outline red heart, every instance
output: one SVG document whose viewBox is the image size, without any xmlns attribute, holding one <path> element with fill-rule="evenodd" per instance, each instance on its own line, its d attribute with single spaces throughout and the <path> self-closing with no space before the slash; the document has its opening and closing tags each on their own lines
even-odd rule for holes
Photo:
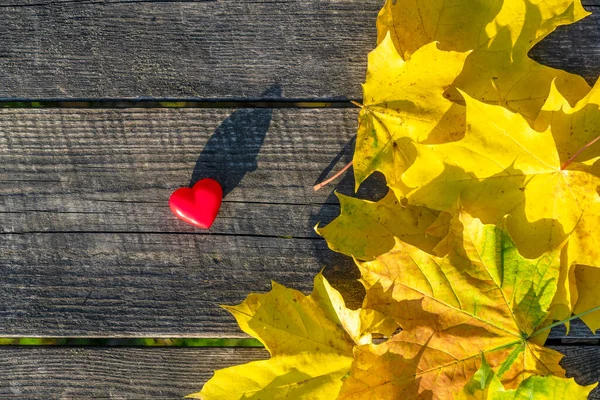
<svg viewBox="0 0 600 400">
<path fill-rule="evenodd" d="M 206 178 L 199 181 L 191 188 L 180 188 L 173 192 L 169 200 L 169 204 L 172 211 L 178 218 L 188 223 L 203 229 L 208 229 L 213 223 L 219 211 L 221 205 L 223 194 L 220 184 L 211 178 Z"/>
</svg>

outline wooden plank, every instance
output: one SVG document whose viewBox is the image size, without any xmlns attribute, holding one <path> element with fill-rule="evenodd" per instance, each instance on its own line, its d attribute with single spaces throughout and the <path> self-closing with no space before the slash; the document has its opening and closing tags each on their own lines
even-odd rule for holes
<svg viewBox="0 0 600 400">
<path fill-rule="evenodd" d="M 186 395 L 200 390 L 202 386 L 213 374 L 214 370 L 258 359 L 267 358 L 268 354 L 263 349 L 219 348 L 56 348 L 40 347 L 18 348 L 2 347 L 0 351 L 0 368 L 2 375 L 0 382 L 0 397 L 58 399 L 106 398 L 117 399 L 138 399 L 142 398 L 179 399 Z"/>
<path fill-rule="evenodd" d="M 90 398 L 162 398 L 178 398 L 200 389 L 204 382 L 210 378 L 213 370 L 269 357 L 263 349 L 179 348 L 68 348 L 53 347 L 20 348 L 4 347 L 0 349 L 0 368 L 3 372 L 3 378 L 0 382 L 0 397 L 10 396 L 22 398 L 61 398 L 65 399 Z M 562 362 L 569 376 L 575 376 L 578 384 L 591 384 L 600 380 L 600 347 L 594 346 L 570 347 L 563 346 L 553 348 L 567 355 Z M 589 400 L 600 400 L 600 390 L 594 389 Z"/>
<path fill-rule="evenodd" d="M 37 7 L 41 7 L 64 3 L 73 3 L 75 0 L 3 0 L 3 6 L 16 6 Z M 180 2 L 191 3 L 213 1 L 215 0 L 78 0 L 77 2 L 82 4 L 99 3 L 103 4 L 118 3 L 141 3 L 145 2 L 149 3 L 158 2 L 168 2 L 175 3 Z M 589 6 L 600 5 L 600 0 L 581 0 L 581 3 L 585 6 Z"/>
<path fill-rule="evenodd" d="M 243 336 L 232 317 L 217 305 L 240 303 L 252 291 L 268 292 L 272 280 L 306 292 L 311 289 L 312 280 L 324 265 L 335 265 L 335 257 L 321 240 L 218 235 L 168 234 L 52 233 L 48 234 L 7 234 L 2 236 L 0 247 L 0 269 L 3 273 L 0 294 L 2 326 L 0 336 L 115 337 L 136 337 L 141 336 L 234 337 Z M 351 269 L 338 268 L 327 271 L 335 283 L 358 286 L 353 280 L 358 277 L 350 264 Z"/>
<path fill-rule="evenodd" d="M 355 135 L 357 112 L 353 110 L 279 110 L 241 109 L 235 110 L 4 110 L 0 112 L 0 213 L 2 220 L 0 231 L 16 233 L 49 232 L 131 232 L 164 233 L 198 232 L 172 216 L 168 207 L 168 198 L 175 189 L 201 177 L 213 177 L 223 184 L 226 194 L 221 213 L 210 233 L 218 234 L 281 236 L 316 238 L 313 227 L 318 221 L 328 222 L 338 214 L 333 187 L 315 193 L 311 186 L 338 155 L 343 152 L 341 166 L 349 161 L 352 153 L 351 139 Z M 346 179 L 337 187 L 348 193 L 352 192 L 352 179 Z"/>
<path fill-rule="evenodd" d="M 11 3 L 26 6 L 12 6 L 8 2 L 2 9 L 3 23 L 0 27 L 0 98 L 35 98 L 180 97 L 230 99 L 286 98 L 321 99 L 362 97 L 360 83 L 364 80 L 367 54 L 375 46 L 375 18 L 383 2 L 356 0 L 334 1 L 311 0 L 303 1 L 232 0 L 185 2 L 115 2 L 95 1 L 89 2 L 24 0 Z M 573 27 L 561 29 L 536 48 L 533 55 L 540 61 L 581 74 L 591 82 L 597 78 L 600 47 L 600 12 Z M 273 83 L 282 87 L 281 97 L 265 91 Z M 589 9 L 598 11 L 598 0 L 589 0 Z"/>
<path fill-rule="evenodd" d="M 219 308 L 217 304 L 237 304 L 251 292 L 267 292 L 272 280 L 307 293 L 311 290 L 312 278 L 327 264 L 326 275 L 346 296 L 352 306 L 359 307 L 362 291 L 357 281 L 358 273 L 351 261 L 328 250 L 323 240 L 273 238 L 248 236 L 176 234 L 111 234 L 107 233 L 75 234 L 52 233 L 48 234 L 3 235 L 0 250 L 0 267 L 3 285 L 0 293 L 2 326 L 0 336 L 113 337 L 165 336 L 172 337 L 245 337 L 229 314 Z M 571 334 L 565 338 L 567 342 L 594 337 L 582 323 L 574 323 Z M 563 339 L 564 328 L 555 328 L 551 339 Z"/>
<path fill-rule="evenodd" d="M 363 290 L 357 281 L 358 273 L 351 260 L 327 249 L 326 243 L 319 239 L 292 239 L 245 235 L 154 234 L 128 233 L 54 233 L 3 234 L 0 243 L 0 270 L 3 276 L 0 297 L 2 303 L 0 336 L 105 337 L 245 337 L 229 314 L 219 308 L 217 304 L 238 304 L 251 292 L 267 292 L 272 280 L 307 293 L 312 290 L 312 278 L 326 265 L 325 274 L 345 296 L 350 306 L 359 307 Z M 549 338 L 565 342 L 598 342 L 599 335 L 594 336 L 580 321 L 574 321 L 567 337 L 563 327 L 555 328 Z"/>
<path fill-rule="evenodd" d="M 6 7 L 2 9 L 3 23 L 0 29 L 0 97 L 54 98 L 93 97 L 135 97 L 264 98 L 267 87 L 276 83 L 281 85 L 285 98 L 307 98 L 360 97 L 360 84 L 364 78 L 367 52 L 375 45 L 375 18 L 381 5 L 379 1 L 275 1 L 227 0 L 198 2 L 172 2 L 90 3 L 68 2 L 32 7 Z"/>
<path fill-rule="evenodd" d="M 174 190 L 202 177 L 213 177 L 223 184 L 226 194 L 222 212 L 211 232 L 223 234 L 255 234 L 315 237 L 312 228 L 319 219 L 328 219 L 335 215 L 328 205 L 321 211 L 322 204 L 336 204 L 330 188 L 315 193 L 311 187 L 338 155 L 343 152 L 338 168 L 350 161 L 357 122 L 357 110 L 292 110 L 244 109 L 234 110 L 182 110 L 0 110 L 0 211 L 2 232 L 72 231 L 129 232 L 194 232 L 170 215 L 167 200 Z M 351 191 L 352 181 L 345 180 L 342 189 Z"/>
</svg>

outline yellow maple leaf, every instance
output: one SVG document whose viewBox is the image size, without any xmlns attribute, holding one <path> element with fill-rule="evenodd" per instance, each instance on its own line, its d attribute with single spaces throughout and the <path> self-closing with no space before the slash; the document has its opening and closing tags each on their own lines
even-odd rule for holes
<svg viewBox="0 0 600 400">
<path fill-rule="evenodd" d="M 563 94 L 558 89 L 555 82 L 552 83 L 549 96 L 533 126 L 539 131 L 546 131 L 550 126 L 561 162 L 566 163 L 576 155 L 578 161 L 587 161 L 592 160 L 600 155 L 600 140 L 589 146 L 587 145 L 600 136 L 600 80 L 586 96 L 572 107 Z"/>
<path fill-rule="evenodd" d="M 450 230 L 453 251 L 444 258 L 433 256 L 398 240 L 392 251 L 369 262 L 359 263 L 367 294 L 365 305 L 395 318 L 403 330 L 381 345 L 370 344 L 357 347 L 352 369 L 341 390 L 339 399 L 384 399 L 415 398 L 450 399 L 463 388 L 480 367 L 482 353 L 507 388 L 515 388 L 532 375 L 565 375 L 559 364 L 562 354 L 541 346 L 550 327 L 544 325 L 555 291 L 560 267 L 560 250 L 556 249 L 536 259 L 527 259 L 521 256 L 507 232 L 504 221 L 498 225 L 486 225 L 464 213 L 453 220 Z"/>
<path fill-rule="evenodd" d="M 553 83 L 550 95 L 540 114 L 535 126 L 540 131 L 549 129 L 554 140 L 561 165 L 567 165 L 574 160 L 587 164 L 585 168 L 591 175 L 600 176 L 600 165 L 597 161 L 600 153 L 600 79 L 590 93 L 572 108 Z M 596 181 L 596 185 L 576 187 L 579 192 L 588 192 L 580 194 L 578 198 L 585 197 L 585 201 L 581 202 L 580 208 L 584 209 L 589 204 L 589 208 L 580 219 L 577 229 L 573 233 L 574 238 L 569 245 L 569 261 L 589 265 L 597 264 L 600 260 L 600 237 L 594 232 L 600 224 L 600 184 Z"/>
<path fill-rule="evenodd" d="M 578 0 L 550 0 L 540 1 L 518 0 L 440 0 L 417 1 L 387 0 L 378 18 L 379 41 L 383 41 L 389 31 L 396 47 L 405 59 L 409 58 L 423 46 L 437 40 L 441 49 L 463 52 L 473 50 L 455 84 L 459 88 L 480 101 L 501 105 L 523 115 L 531 121 L 535 119 L 548 94 L 552 80 L 556 79 L 559 88 L 571 103 L 578 101 L 589 91 L 589 86 L 582 77 L 542 65 L 530 59 L 527 54 L 533 46 L 561 25 L 571 24 L 589 15 Z"/>
<path fill-rule="evenodd" d="M 326 226 L 316 228 L 317 233 L 323 236 L 332 250 L 355 257 L 360 260 L 371 260 L 376 256 L 386 253 L 393 248 L 396 237 L 407 243 L 412 244 L 430 253 L 447 233 L 447 225 L 432 226 L 440 221 L 440 212 L 423 207 L 403 206 L 396 198 L 392 190 L 387 195 L 379 201 L 375 202 L 354 198 L 336 193 L 340 202 L 341 214 L 336 219 Z"/>
<path fill-rule="evenodd" d="M 549 96 L 535 124 L 536 130 L 543 131 L 549 128 L 555 141 L 560 160 L 563 165 L 574 159 L 583 162 L 593 163 L 591 169 L 596 176 L 600 176 L 600 163 L 594 162 L 600 154 L 600 79 L 587 96 L 572 107 L 553 82 Z M 574 303 L 573 313 L 579 314 L 600 306 L 600 299 L 597 294 L 597 286 L 600 282 L 600 268 L 581 265 L 576 267 L 572 264 L 599 265 L 600 257 L 600 239 L 595 231 L 600 224 L 600 215 L 597 200 L 595 206 L 589 209 L 581 219 L 577 228 L 572 234 L 573 238 L 568 247 L 565 262 L 568 267 L 564 273 L 568 275 L 567 286 L 562 285 L 556 302 L 564 305 L 564 311 L 558 314 L 557 319 L 563 319 Z M 582 320 L 594 331 L 600 329 L 600 311 L 582 316 Z M 600 187 L 596 187 L 597 193 Z"/>
<path fill-rule="evenodd" d="M 410 164 L 412 158 L 411 141 L 423 141 L 443 142 L 455 138 L 459 138 L 464 130 L 464 108 L 444 98 L 444 91 L 450 87 L 462 69 L 468 53 L 448 52 L 439 50 L 436 43 L 427 44 L 413 54 L 409 60 L 405 61 L 400 57 L 388 35 L 369 56 L 366 82 L 363 86 L 364 92 L 363 104 L 359 117 L 359 126 L 353 162 L 357 188 L 372 172 L 379 171 L 385 174 L 388 182 L 399 182 L 401 174 Z"/>
<path fill-rule="evenodd" d="M 455 400 L 523 400 L 527 399 L 546 400 L 562 399 L 577 400 L 586 400 L 591 391 L 597 386 L 597 383 L 589 386 L 580 386 L 575 382 L 573 378 L 569 379 L 552 376 L 532 376 L 526 379 L 514 390 L 506 390 L 497 375 L 488 364 L 484 356 L 482 356 L 481 366 L 470 381 L 466 384 L 462 391 L 455 396 Z"/>
<path fill-rule="evenodd" d="M 371 342 L 371 333 L 390 335 L 397 329 L 397 323 L 376 311 L 363 309 L 353 310 L 347 309 L 340 293 L 333 289 L 322 275 L 318 274 L 314 282 L 314 290 L 309 296 L 274 283 L 272 291 L 266 294 L 251 294 L 240 306 L 224 307 L 232 313 L 243 331 L 260 340 L 271 354 L 271 358 L 217 371 L 212 379 L 206 383 L 201 391 L 187 397 L 207 400 L 305 398 L 310 399 L 335 399 L 342 383 L 342 379 L 348 372 L 353 359 L 353 346 Z"/>
<path fill-rule="evenodd" d="M 591 97 L 587 97 L 572 109 L 553 112 L 552 120 L 570 119 L 570 123 L 558 123 L 541 132 L 532 129 L 524 118 L 501 107 L 484 104 L 464 94 L 467 107 L 467 130 L 463 139 L 455 142 L 437 145 L 415 144 L 417 155 L 413 164 L 403 176 L 403 186 L 395 189 L 407 195 L 410 204 L 451 212 L 458 198 L 467 211 L 488 223 L 495 223 L 509 213 L 508 227 L 520 251 L 528 257 L 535 257 L 557 246 L 570 236 L 556 300 L 557 318 L 562 319 L 572 311 L 577 298 L 572 269 L 575 264 L 595 265 L 600 258 L 600 243 L 592 232 L 600 223 L 600 176 L 595 158 L 579 162 L 571 156 L 568 162 L 563 161 L 571 154 L 572 146 L 556 148 L 562 137 L 568 137 L 576 143 L 585 141 L 591 129 L 584 120 L 597 118 L 598 110 L 590 111 Z M 587 130 L 585 139 L 577 139 L 578 134 Z M 566 148 L 570 153 L 566 155 L 560 150 Z M 549 119 L 549 113 L 540 116 Z M 412 188 L 407 193 L 406 186 Z"/>
</svg>

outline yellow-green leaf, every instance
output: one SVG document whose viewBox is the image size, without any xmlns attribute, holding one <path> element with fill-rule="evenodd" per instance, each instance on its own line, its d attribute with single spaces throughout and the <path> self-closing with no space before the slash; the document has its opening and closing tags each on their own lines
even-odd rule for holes
<svg viewBox="0 0 600 400">
<path fill-rule="evenodd" d="M 397 328 L 397 323 L 374 310 L 348 310 L 339 292 L 332 288 L 320 273 L 315 279 L 315 286 L 311 295 L 307 296 L 299 292 L 274 283 L 272 291 L 266 294 L 251 294 L 240 306 L 226 307 L 235 317 L 243 331 L 260 340 L 271 354 L 270 360 L 258 361 L 217 371 L 212 379 L 206 383 L 202 390 L 187 397 L 207 400 L 256 399 L 280 399 L 299 398 L 328 400 L 335 398 L 341 386 L 343 377 L 348 373 L 353 357 L 354 345 L 370 343 L 372 333 L 391 335 Z"/>
<path fill-rule="evenodd" d="M 340 399 L 357 399 L 372 398 L 383 399 L 416 398 L 429 395 L 436 399 L 452 399 L 454 394 L 460 391 L 480 366 L 481 353 L 485 354 L 492 368 L 502 375 L 502 382 L 509 388 L 514 388 L 533 374 L 564 376 L 564 372 L 558 363 L 562 357 L 558 352 L 540 346 L 548 330 L 542 330 L 555 292 L 560 267 L 560 248 L 535 259 L 526 259 L 520 255 L 508 233 L 504 222 L 498 225 L 485 225 L 465 213 L 453 220 L 450 231 L 453 251 L 444 258 L 436 257 L 399 241 L 391 252 L 359 265 L 367 291 L 366 306 L 394 317 L 403 330 L 381 345 L 370 344 L 357 347 L 353 367 L 340 392 Z"/>
<path fill-rule="evenodd" d="M 462 391 L 455 396 L 455 400 L 551 400 L 559 399 L 580 400 L 587 400 L 589 393 L 598 385 L 581 386 L 577 384 L 573 378 L 568 379 L 551 376 L 532 376 L 522 381 L 516 389 L 512 390 L 506 390 L 498 376 L 492 369 L 487 362 L 484 356 L 482 356 L 481 367 L 466 385 Z"/>
<path fill-rule="evenodd" d="M 535 257 L 558 246 L 571 234 L 561 277 L 560 290 L 555 304 L 563 310 L 560 314 L 570 314 L 577 296 L 573 291 L 572 270 L 574 264 L 595 265 L 600 258 L 600 242 L 594 232 L 600 224 L 599 165 L 593 158 L 580 162 L 576 159 L 567 164 L 563 161 L 567 157 L 557 147 L 560 138 L 570 137 L 575 142 L 585 142 L 591 130 L 583 120 L 598 118 L 599 110 L 589 111 L 588 98 L 584 99 L 586 106 L 578 104 L 574 109 L 585 110 L 582 119 L 569 116 L 570 110 L 555 112 L 552 120 L 563 118 L 571 121 L 551 126 L 541 132 L 532 129 L 524 118 L 501 107 L 484 104 L 465 95 L 467 107 L 467 130 L 463 139 L 455 142 L 437 145 L 416 144 L 417 156 L 412 166 L 403 176 L 403 184 L 413 189 L 407 192 L 405 186 L 394 189 L 407 195 L 410 204 L 450 212 L 458 199 L 467 211 L 487 223 L 495 223 L 509 213 L 508 227 L 520 251 L 528 257 Z M 579 135 L 585 135 L 586 139 L 577 139 Z M 561 116 L 564 111 L 568 117 Z"/>
<path fill-rule="evenodd" d="M 341 207 L 341 215 L 325 227 L 317 227 L 316 231 L 326 239 L 328 244 L 331 249 L 344 254 L 352 256 L 360 260 L 370 260 L 377 256 L 387 252 L 393 248 L 396 236 L 407 243 L 412 244 L 431 253 L 440 240 L 447 232 L 447 225 L 431 225 L 440 223 L 439 212 L 422 207 L 404 206 L 397 200 L 393 192 L 389 191 L 385 197 L 377 202 L 368 201 L 337 194 Z"/>
</svg>

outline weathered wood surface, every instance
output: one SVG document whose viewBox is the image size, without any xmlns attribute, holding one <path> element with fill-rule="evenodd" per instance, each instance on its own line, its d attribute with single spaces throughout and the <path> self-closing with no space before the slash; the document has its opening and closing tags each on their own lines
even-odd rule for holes
<svg viewBox="0 0 600 400">
<path fill-rule="evenodd" d="M 264 349 L 180 348 L 74 348 L 32 347 L 26 348 L 0 348 L 0 370 L 4 371 L 0 384 L 0 397 L 54 399 L 109 398 L 125 399 L 142 398 L 174 399 L 199 390 L 204 382 L 210 378 L 214 369 L 219 369 L 253 360 L 268 358 Z M 571 347 L 559 346 L 553 348 L 566 355 L 562 363 L 569 377 L 574 376 L 579 384 L 591 384 L 600 380 L 600 348 L 592 346 Z M 600 390 L 595 389 L 589 400 L 600 400 Z"/>
<path fill-rule="evenodd" d="M 360 83 L 364 80 L 367 54 L 375 45 L 375 17 L 384 1 L 344 0 L 273 1 L 269 0 L 176 1 L 88 1 L 11 0 L 2 2 L 2 22 L 0 29 L 0 98 L 65 98 L 174 97 L 246 99 L 267 98 L 263 91 L 267 85 L 280 84 L 284 98 L 320 99 L 329 98 L 361 98 Z M 538 61 L 581 74 L 592 83 L 600 73 L 600 1 L 586 0 L 588 9 L 597 13 L 574 26 L 563 27 L 537 46 L 532 54 Z"/>
<path fill-rule="evenodd" d="M 271 279 L 308 293 L 315 273 L 327 264 L 326 275 L 346 294 L 350 304 L 357 307 L 361 293 L 356 270 L 349 259 L 332 253 L 311 228 L 319 221 L 330 221 L 338 212 L 333 187 L 314 194 L 311 187 L 324 171 L 339 168 L 350 160 L 357 113 L 353 110 L 206 109 L 202 110 L 0 110 L 0 336 L 93 337 L 237 337 L 244 336 L 217 303 L 238 303 L 251 291 L 267 291 Z M 383 1 L 341 0 L 274 1 L 262 0 L 183 1 L 123 0 L 4 0 L 0 6 L 0 98 L 174 98 L 252 100 L 360 98 L 367 54 L 375 45 L 374 19 Z M 199 389 L 214 369 L 265 357 L 264 349 L 82 348 L 0 348 L 0 397 L 38 398 L 176 398 Z M 560 28 L 531 52 L 536 60 L 583 75 L 592 84 L 600 73 L 600 0 L 583 1 L 596 14 L 575 25 Z M 210 232 L 199 232 L 174 219 L 166 203 L 174 189 L 206 175 L 223 181 L 227 194 L 220 215 Z M 580 345 L 554 347 L 568 355 L 562 365 L 583 384 L 600 380 L 600 336 L 594 336 L 580 322 L 574 322 L 568 340 L 562 327 L 552 331 L 551 344 L 575 341 Z M 365 197 L 378 198 L 384 190 L 376 178 Z M 352 181 L 349 176 L 336 186 L 341 192 L 352 193 Z"/>
<path fill-rule="evenodd" d="M 255 360 L 269 357 L 264 349 L 222 348 L 88 348 L 25 347 L 17 348 L 5 348 L 0 348 L 0 398 L 12 397 L 22 399 L 79 399 L 86 398 L 141 399 L 155 398 L 164 399 L 179 399 L 188 394 L 199 391 L 202 386 L 213 374 L 214 370 Z"/>
<path fill-rule="evenodd" d="M 326 264 L 325 274 L 343 290 L 352 306 L 359 306 L 361 291 L 352 261 L 327 249 L 326 243 L 313 232 L 314 224 L 331 220 L 339 213 L 332 186 L 315 193 L 311 187 L 325 170 L 338 169 L 350 160 L 357 115 L 357 110 L 237 109 L 162 110 L 0 110 L 0 305 L 0 336 L 100 337 L 139 336 L 241 337 L 233 319 L 216 304 L 234 304 L 243 300 L 249 292 L 268 291 L 272 279 L 308 293 L 314 276 Z M 167 200 L 174 189 L 206 175 L 224 183 L 226 194 L 219 218 L 209 232 L 195 230 L 172 217 Z M 386 192 L 382 182 L 371 181 L 369 197 L 374 199 Z M 591 333 L 579 323 L 574 325 L 570 338 L 589 338 Z M 337 190 L 352 194 L 352 177 L 350 173 L 337 186 Z M 559 328 L 552 338 L 562 337 Z"/>
<path fill-rule="evenodd" d="M 2 6 L 7 7 L 39 7 L 50 6 L 60 4 L 67 4 L 75 2 L 81 4 L 100 4 L 123 3 L 196 3 L 218 1 L 219 0 L 3 0 Z M 596 6 L 600 5 L 600 0 L 581 0 L 581 3 L 585 6 Z M 277 3 L 282 3 L 286 0 L 278 0 Z"/>
<path fill-rule="evenodd" d="M 567 377 L 573 377 L 580 384 L 587 385 L 596 383 L 600 381 L 600 346 L 548 346 L 566 355 L 561 364 L 565 368 Z M 589 396 L 589 400 L 600 400 L 600 390 L 597 386 Z"/>
<path fill-rule="evenodd" d="M 311 186 L 354 135 L 356 120 L 355 110 L 181 110 L 133 111 L 5 110 L 0 112 L 0 265 L 2 271 L 0 336 L 199 336 L 224 337 L 240 335 L 234 323 L 216 304 L 241 302 L 250 291 L 267 291 L 272 279 L 304 291 L 310 290 L 314 275 L 325 265 L 336 265 L 336 257 L 311 229 L 320 220 L 330 220 L 338 213 L 330 192 L 313 193 Z M 198 177 L 211 176 L 223 181 L 227 193 L 220 216 L 210 232 L 196 231 L 175 219 L 168 208 L 168 196 L 178 187 L 188 185 L 196 167 Z M 357 275 L 345 267 L 327 272 L 334 280 L 348 282 Z"/>
</svg>

